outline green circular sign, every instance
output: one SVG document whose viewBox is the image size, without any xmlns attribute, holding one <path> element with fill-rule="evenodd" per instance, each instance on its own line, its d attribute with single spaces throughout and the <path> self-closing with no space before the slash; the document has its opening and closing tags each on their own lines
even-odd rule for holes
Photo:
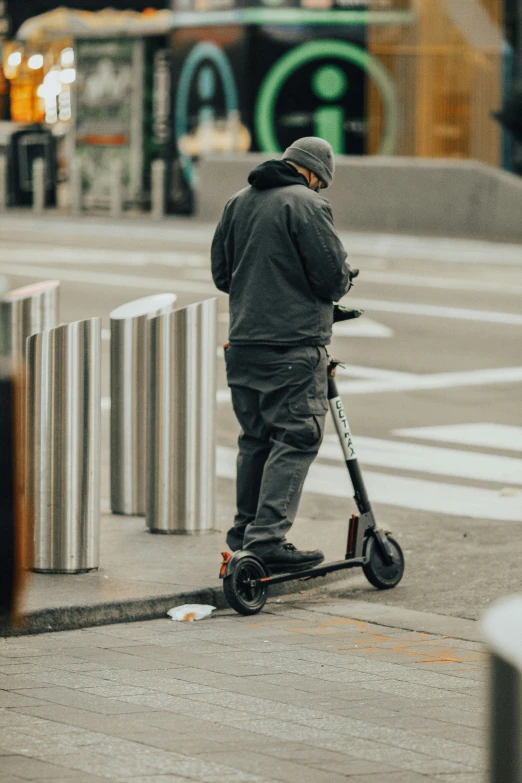
<svg viewBox="0 0 522 783">
<path fill-rule="evenodd" d="M 316 96 L 324 100 L 332 101 L 340 98 L 346 90 L 348 81 L 346 76 L 340 68 L 332 66 L 324 66 L 314 74 L 312 86 Z"/>
<path fill-rule="evenodd" d="M 329 39 L 306 43 L 290 51 L 275 63 L 265 78 L 258 95 L 255 110 L 255 123 L 260 149 L 265 152 L 274 152 L 281 151 L 275 132 L 275 105 L 280 92 L 289 77 L 302 66 L 316 60 L 334 58 L 352 63 L 360 67 L 376 84 L 384 104 L 384 132 L 378 154 L 391 155 L 395 153 L 397 138 L 397 107 L 395 83 L 384 66 L 372 55 L 354 44 L 343 41 Z M 342 92 L 344 85 L 339 83 L 339 74 L 336 74 L 337 84 L 333 84 L 331 71 L 339 71 L 333 66 L 325 66 L 316 77 L 319 83 L 314 80 L 313 87 L 319 92 L 325 89 L 329 91 L 336 87 L 336 92 Z M 330 71 L 326 78 L 320 74 L 326 70 Z"/>
</svg>

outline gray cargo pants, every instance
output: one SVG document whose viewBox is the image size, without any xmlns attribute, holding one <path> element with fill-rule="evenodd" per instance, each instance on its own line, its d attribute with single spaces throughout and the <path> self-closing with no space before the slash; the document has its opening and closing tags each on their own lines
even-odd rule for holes
<svg viewBox="0 0 522 783">
<path fill-rule="evenodd" d="M 238 442 L 239 452 L 237 463 L 237 511 L 233 527 L 228 531 L 227 544 L 233 551 L 244 548 L 254 551 L 261 556 L 285 542 L 285 534 L 294 521 L 307 472 L 319 449 L 323 436 L 327 407 L 327 353 L 325 348 L 308 346 L 278 347 L 252 345 L 230 345 L 225 352 L 228 384 L 231 388 L 233 408 L 242 429 Z"/>
</svg>

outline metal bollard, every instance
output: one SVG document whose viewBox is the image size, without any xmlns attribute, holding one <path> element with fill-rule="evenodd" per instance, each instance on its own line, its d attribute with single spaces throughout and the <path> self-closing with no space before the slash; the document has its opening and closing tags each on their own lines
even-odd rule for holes
<svg viewBox="0 0 522 783">
<path fill-rule="evenodd" d="M 489 715 L 489 782 L 494 783 L 522 783 L 522 596 L 518 595 L 502 600 L 486 612 L 483 622 L 483 633 L 490 652 Z"/>
<path fill-rule="evenodd" d="M 123 210 L 123 166 L 120 158 L 117 158 L 111 161 L 110 170 L 110 215 L 113 217 L 121 217 Z"/>
<path fill-rule="evenodd" d="M 81 212 L 83 207 L 82 190 L 82 173 L 81 162 L 79 158 L 74 158 L 71 162 L 70 167 L 69 188 L 70 215 L 79 215 Z"/>
<path fill-rule="evenodd" d="M 32 336 L 27 342 L 28 397 L 27 401 L 30 505 L 34 523 L 34 571 L 47 573 L 77 573 L 97 569 L 99 564 L 100 487 L 101 469 L 101 322 L 98 317 L 57 327 Z"/>
<path fill-rule="evenodd" d="M 11 358 L 12 371 L 16 374 L 16 401 L 19 412 L 16 419 L 17 432 L 16 437 L 25 458 L 27 454 L 27 426 L 26 415 L 27 382 L 25 361 L 26 353 L 26 341 L 29 336 L 56 326 L 58 322 L 59 300 L 59 281 L 52 280 L 34 284 L 10 291 L 0 299 L 0 337 L 0 354 Z M 28 488 L 26 466 L 21 466 L 19 471 L 20 479 L 20 491 L 25 504 Z"/>
<path fill-rule="evenodd" d="M 46 196 L 45 169 L 45 162 L 43 158 L 34 159 L 32 172 L 33 178 L 32 187 L 33 185 L 33 211 L 37 214 L 42 214 L 45 208 Z"/>
<path fill-rule="evenodd" d="M 0 213 L 6 210 L 8 203 L 8 193 L 7 170 L 7 156 L 4 154 L 0 154 Z"/>
<path fill-rule="evenodd" d="M 5 324 L 5 328 L 0 335 L 0 355 L 9 355 L 16 359 L 23 360 L 25 356 L 26 340 L 28 336 L 56 326 L 58 322 L 59 300 L 59 290 L 60 282 L 56 280 L 51 280 L 25 286 L 11 291 L 0 298 L 0 320 Z"/>
<path fill-rule="evenodd" d="M 153 160 L 151 175 L 151 212 L 154 219 L 159 220 L 163 218 L 165 214 L 165 180 L 166 170 L 165 161 L 161 159 Z"/>
<path fill-rule="evenodd" d="M 149 347 L 147 434 L 146 505 L 147 525 L 152 533 L 203 533 L 213 529 L 215 514 L 215 421 L 217 312 L 216 299 L 211 299 L 148 320 Z"/>
<path fill-rule="evenodd" d="M 165 293 L 142 298 L 124 305 L 111 312 L 111 508 L 114 513 L 133 515 L 145 515 L 145 473 L 147 388 L 146 384 L 148 351 L 146 322 L 148 318 L 172 311 L 177 298 L 175 294 Z"/>
</svg>

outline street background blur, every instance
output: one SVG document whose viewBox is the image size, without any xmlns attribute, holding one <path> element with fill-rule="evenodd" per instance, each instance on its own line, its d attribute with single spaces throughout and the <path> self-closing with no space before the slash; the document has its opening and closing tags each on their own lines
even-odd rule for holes
<svg viewBox="0 0 522 783">
<path fill-rule="evenodd" d="M 111 177 L 117 172 L 122 181 L 121 201 L 126 209 L 149 209 L 152 197 L 151 166 L 154 160 L 164 161 L 164 208 L 170 214 L 198 214 L 198 162 L 207 155 L 280 152 L 299 136 L 318 135 L 330 141 L 337 155 L 413 157 L 459 161 L 472 159 L 506 171 L 521 172 L 520 141 L 521 7 L 517 0 L 285 0 L 274 2 L 231 0 L 174 0 L 169 4 L 119 0 L 106 9 L 101 1 L 62 3 L 2 0 L 0 7 L 0 147 L 8 157 L 8 201 L 12 206 L 32 204 L 32 163 L 37 157 L 45 160 L 46 204 L 70 207 L 78 165 L 82 208 L 106 211 L 110 206 Z"/>
<path fill-rule="evenodd" d="M 520 684 L 515 614 L 507 614 L 486 639 L 479 621 L 492 603 L 520 590 L 522 499 L 521 326 L 522 246 L 522 0 L 112 0 L 110 10 L 103 0 L 0 0 L 0 632 L 0 652 L 0 777 L 4 783 L 43 779 L 79 783 L 175 783 L 229 780 L 238 783 L 481 783 L 493 759 L 491 782 L 506 783 L 495 763 L 518 764 Z M 228 336 L 228 301 L 211 282 L 210 243 L 226 199 L 246 184 L 249 170 L 306 134 L 323 136 L 336 152 L 336 180 L 327 194 L 351 264 L 362 271 L 343 304 L 366 311 L 361 319 L 335 324 L 330 353 L 344 362 L 336 375 L 377 522 L 399 540 L 407 561 L 404 578 L 394 590 L 375 591 L 357 569 L 336 580 L 292 583 L 295 595 L 273 591 L 262 615 L 243 619 L 228 610 L 218 576 L 219 556 L 233 513 L 238 428 L 226 383 L 223 346 Z M 322 548 L 330 561 L 344 556 L 348 520 L 357 508 L 332 421 L 310 473 L 291 538 L 299 548 Z M 496 689 L 498 721 L 489 723 L 485 685 L 492 650 L 515 685 Z M 181 625 L 165 618 L 167 608 L 184 603 L 211 603 L 220 610 L 202 623 Z M 501 651 L 503 633 L 515 650 Z M 498 753 L 484 755 L 492 736 Z"/>
</svg>

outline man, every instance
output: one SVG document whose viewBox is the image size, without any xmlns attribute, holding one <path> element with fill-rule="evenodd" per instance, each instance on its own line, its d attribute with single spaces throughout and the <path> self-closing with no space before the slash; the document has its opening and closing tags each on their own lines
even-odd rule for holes
<svg viewBox="0 0 522 783">
<path fill-rule="evenodd" d="M 294 521 L 306 475 L 322 441 L 327 409 L 327 346 L 332 336 L 333 304 L 349 291 L 353 274 L 346 262 L 346 253 L 334 227 L 330 205 L 318 192 L 332 183 L 335 163 L 330 143 L 314 136 L 297 140 L 285 152 L 282 160 L 271 160 L 256 167 L 248 177 L 249 186 L 235 195 L 226 205 L 212 242 L 212 275 L 218 289 L 230 295 L 230 321 L 229 344 L 225 352 L 228 384 L 231 388 L 233 408 L 241 427 L 237 468 L 237 514 L 226 540 L 232 551 L 245 548 L 255 553 L 272 572 L 297 570 L 319 564 L 324 558 L 322 551 L 298 551 L 284 536 Z"/>
</svg>

